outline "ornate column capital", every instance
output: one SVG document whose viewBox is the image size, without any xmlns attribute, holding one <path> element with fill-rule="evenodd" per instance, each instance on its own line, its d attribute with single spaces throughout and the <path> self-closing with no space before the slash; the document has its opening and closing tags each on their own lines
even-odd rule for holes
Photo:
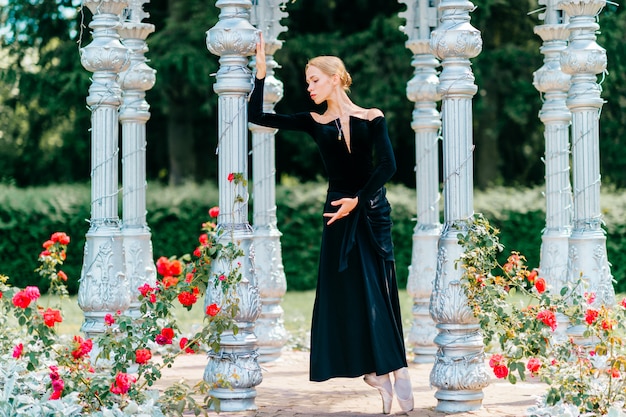
<svg viewBox="0 0 626 417">
<path fill-rule="evenodd" d="M 128 4 L 126 0 L 85 0 L 82 4 L 93 12 L 93 18 L 89 25 L 93 32 L 93 42 L 79 50 L 81 63 L 85 69 L 93 73 L 93 81 L 86 101 L 91 107 L 102 105 L 118 106 L 120 102 L 120 96 L 121 92 L 116 81 L 117 73 L 126 69 L 130 65 L 128 49 L 121 44 L 119 35 L 116 30 L 120 24 L 120 14 Z"/>
<path fill-rule="evenodd" d="M 442 0 L 439 6 L 441 17 L 441 23 L 432 33 L 430 43 L 432 51 L 442 62 L 443 70 L 440 76 L 440 91 L 444 94 L 465 97 L 470 97 L 477 93 L 477 87 L 474 83 L 474 78 L 469 60 L 479 55 L 482 50 L 482 40 L 480 32 L 470 24 L 470 12 L 476 8 L 470 1 L 462 0 Z"/>
<path fill-rule="evenodd" d="M 567 27 L 570 32 L 569 46 L 561 53 L 560 62 L 564 72 L 572 75 L 572 85 L 569 91 L 567 104 L 570 109 L 592 107 L 600 109 L 604 101 L 600 98 L 601 90 L 596 81 L 596 75 L 605 71 L 607 66 L 606 50 L 596 43 L 596 34 L 600 27 L 596 18 L 606 3 L 606 0 L 563 0 L 558 5 L 571 17 Z"/>
<path fill-rule="evenodd" d="M 218 0 L 215 6 L 221 9 L 219 20 L 215 26 L 207 31 L 206 44 L 209 51 L 220 57 L 220 67 L 217 73 L 217 80 L 214 86 L 214 91 L 218 93 L 248 93 L 251 87 L 246 57 L 255 54 L 256 44 L 259 40 L 259 31 L 250 24 L 250 12 L 251 4 L 250 0 Z"/>
<path fill-rule="evenodd" d="M 155 30 L 155 26 L 147 23 L 129 22 L 124 22 L 119 31 L 122 38 L 122 42 L 130 51 L 131 55 L 130 57 L 131 63 L 128 69 L 120 74 L 120 83 L 121 87 L 125 92 L 125 98 L 122 106 L 120 110 L 120 118 L 123 122 L 129 118 L 136 118 L 147 121 L 149 117 L 149 104 L 144 100 L 145 94 L 144 93 L 152 88 L 156 81 L 156 70 L 148 66 L 146 62 L 145 53 L 149 51 L 145 40 Z"/>
</svg>

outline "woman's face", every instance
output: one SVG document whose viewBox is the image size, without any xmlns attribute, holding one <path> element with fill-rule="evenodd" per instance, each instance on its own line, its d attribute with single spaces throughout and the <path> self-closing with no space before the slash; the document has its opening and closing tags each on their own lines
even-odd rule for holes
<svg viewBox="0 0 626 417">
<path fill-rule="evenodd" d="M 330 76 L 323 72 L 318 68 L 310 64 L 306 70 L 306 81 L 308 85 L 307 91 L 309 92 L 311 98 L 316 104 L 320 104 L 328 99 L 336 86 L 335 80 L 337 77 Z"/>
</svg>

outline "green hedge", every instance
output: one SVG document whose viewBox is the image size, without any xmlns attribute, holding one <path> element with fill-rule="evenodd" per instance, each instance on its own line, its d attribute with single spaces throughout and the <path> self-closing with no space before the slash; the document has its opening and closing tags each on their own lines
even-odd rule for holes
<svg viewBox="0 0 626 417">
<path fill-rule="evenodd" d="M 42 249 L 41 245 L 54 231 L 65 231 L 72 238 L 66 263 L 63 268 L 70 278 L 70 292 L 77 292 L 90 209 L 90 189 L 88 185 L 57 185 L 48 187 L 23 189 L 0 185 L 0 255 L 3 261 L 0 272 L 10 277 L 13 284 L 18 286 L 37 285 L 45 290 L 47 284 L 33 272 L 38 265 L 37 256 Z M 315 288 L 322 221 L 321 212 L 325 196 L 326 184 L 322 182 L 301 184 L 287 179 L 277 187 L 277 216 L 281 239 L 283 262 L 289 290 L 306 290 Z M 191 253 L 196 246 L 202 222 L 208 220 L 207 210 L 218 203 L 218 192 L 214 184 L 191 184 L 180 187 L 168 187 L 152 183 L 148 188 L 147 197 L 148 223 L 151 228 L 154 258 Z M 501 232 L 500 238 L 508 253 L 514 250 L 526 255 L 530 267 L 538 266 L 541 235 L 545 220 L 544 209 L 545 201 L 540 189 L 508 188 L 494 188 L 475 194 L 475 210 L 484 214 Z M 393 208 L 394 239 L 400 288 L 405 287 L 411 257 L 413 229 L 415 225 L 416 198 L 414 190 L 392 184 L 387 192 Z M 626 242 L 626 195 L 614 190 L 603 190 L 602 202 L 604 219 L 607 225 L 607 249 L 613 275 L 617 281 L 615 290 L 622 292 L 626 291 L 622 244 Z"/>
</svg>

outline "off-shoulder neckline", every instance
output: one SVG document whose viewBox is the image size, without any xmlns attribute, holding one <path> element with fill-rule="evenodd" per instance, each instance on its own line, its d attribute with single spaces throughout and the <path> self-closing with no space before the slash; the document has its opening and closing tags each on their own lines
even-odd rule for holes
<svg viewBox="0 0 626 417">
<path fill-rule="evenodd" d="M 376 121 L 377 119 L 381 119 L 384 118 L 384 115 L 380 115 L 375 117 L 371 120 L 362 118 L 354 115 L 348 115 L 348 116 L 350 120 L 354 119 L 370 123 Z M 334 123 L 336 119 L 330 120 L 330 121 L 326 123 L 318 122 L 313 116 L 313 112 L 308 112 L 309 117 L 316 123 L 320 125 L 329 125 L 334 124 Z"/>
</svg>

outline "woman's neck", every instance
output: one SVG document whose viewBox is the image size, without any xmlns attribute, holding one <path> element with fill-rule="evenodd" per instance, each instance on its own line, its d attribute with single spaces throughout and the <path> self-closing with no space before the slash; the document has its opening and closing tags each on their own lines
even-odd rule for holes
<svg viewBox="0 0 626 417">
<path fill-rule="evenodd" d="M 327 99 L 327 107 L 326 114 L 334 118 L 340 118 L 351 113 L 354 109 L 356 107 L 348 97 L 346 93 L 343 91 L 334 99 Z"/>
</svg>

